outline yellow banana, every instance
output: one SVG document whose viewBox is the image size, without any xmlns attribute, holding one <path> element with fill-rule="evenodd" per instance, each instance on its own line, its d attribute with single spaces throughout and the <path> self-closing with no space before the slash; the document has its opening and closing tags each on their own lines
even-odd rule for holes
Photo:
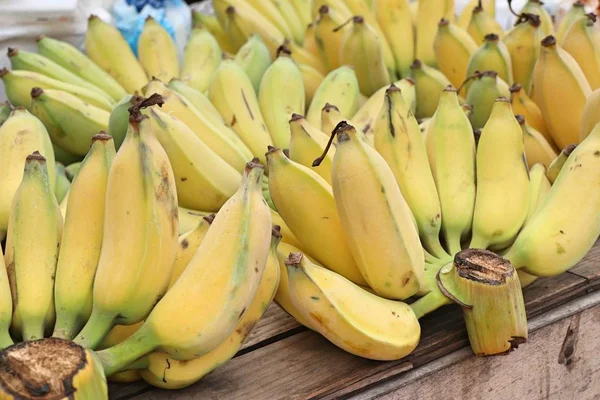
<svg viewBox="0 0 600 400">
<path fill-rule="evenodd" d="M 519 23 L 505 35 L 502 41 L 508 51 L 512 65 L 512 73 L 515 83 L 522 85 L 526 94 L 530 93 L 532 85 L 532 76 L 534 67 L 539 55 L 541 36 L 541 29 L 539 19 L 531 18 Z"/>
<path fill-rule="evenodd" d="M 477 188 L 472 230 L 472 239 L 469 247 L 485 249 L 489 247 L 503 249 L 510 245 L 521 228 L 527 215 L 529 200 L 528 195 L 529 175 L 526 161 L 523 134 L 520 126 L 512 112 L 510 102 L 505 98 L 499 98 L 494 103 L 490 117 L 483 129 L 477 146 L 476 171 Z"/>
<path fill-rule="evenodd" d="M 349 19 L 338 12 L 338 10 L 333 9 L 324 4 L 318 11 L 319 15 L 316 19 L 315 36 L 321 60 L 327 71 L 335 70 L 341 66 L 340 56 L 345 33 L 351 28 L 344 23 Z"/>
<path fill-rule="evenodd" d="M 224 121 L 218 111 L 203 92 L 201 92 L 187 84 L 182 80 L 172 79 L 167 86 L 170 89 L 178 93 L 186 100 L 200 113 L 216 126 L 224 126 Z"/>
<path fill-rule="evenodd" d="M 293 32 L 285 17 L 282 14 L 273 1 L 269 0 L 226 0 L 233 6 L 240 9 L 241 12 L 248 5 L 252 7 L 271 23 L 287 38 L 293 38 Z M 247 3 L 247 5 L 242 5 L 242 3 Z"/>
<path fill-rule="evenodd" d="M 549 165 L 546 172 L 546 176 L 550 183 L 553 184 L 559 175 L 560 171 L 561 171 L 572 152 L 576 149 L 577 145 L 573 144 L 564 148 L 558 155 Z"/>
<path fill-rule="evenodd" d="M 487 34 L 484 38 L 484 43 L 472 55 L 468 63 L 467 72 L 465 78 L 474 74 L 478 71 L 484 71 L 491 70 L 496 72 L 499 78 L 510 85 L 513 83 L 513 78 L 511 57 L 506 45 L 500 41 L 498 35 L 494 34 Z"/>
<path fill-rule="evenodd" d="M 166 82 L 173 78 L 179 77 L 180 68 L 178 52 L 174 42 L 170 34 L 160 25 L 161 24 L 149 15 L 145 21 L 144 27 L 139 37 L 137 46 L 139 61 L 149 77 L 156 78 Z"/>
<path fill-rule="evenodd" d="M 208 211 L 217 211 L 236 191 L 241 181 L 241 174 L 213 151 L 195 135 L 193 131 L 182 122 L 168 114 L 156 108 L 151 108 L 148 112 L 154 133 L 170 160 L 174 176 L 178 202 L 183 207 Z"/>
<path fill-rule="evenodd" d="M 297 43 L 301 45 L 303 43 L 304 35 L 304 28 L 306 25 L 300 19 L 296 13 L 295 9 L 291 2 L 287 0 L 270 0 L 266 1 L 262 0 L 250 0 L 255 2 L 266 3 L 270 2 L 276 10 L 283 18 L 290 32 L 289 39 L 293 39 Z"/>
<path fill-rule="evenodd" d="M 12 71 L 5 69 L 0 69 L 0 77 L 3 81 L 7 98 L 15 106 L 21 106 L 31 110 L 31 92 L 33 88 L 38 87 L 45 89 L 61 90 L 79 98 L 84 101 L 92 105 L 107 111 L 111 111 L 114 104 L 114 102 L 103 95 L 91 90 L 65 82 L 60 81 L 35 72 L 21 70 L 17 71 Z"/>
<path fill-rule="evenodd" d="M 355 355 L 376 360 L 394 360 L 407 356 L 416 348 L 420 337 L 420 326 L 414 313 L 407 304 L 381 298 L 363 289 L 333 272 L 312 263 L 300 253 L 292 253 L 285 261 L 288 271 L 289 284 L 292 301 L 303 317 L 309 321 L 311 327 L 340 348 Z"/>
<path fill-rule="evenodd" d="M 581 120 L 580 135 L 579 139 L 581 141 L 586 138 L 593 129 L 600 121 L 600 113 L 598 113 L 598 109 L 600 109 L 600 88 L 595 90 L 587 97 L 585 106 L 583 110 Z"/>
<path fill-rule="evenodd" d="M 306 115 L 306 119 L 312 125 L 316 127 L 321 127 L 321 113 L 323 108 L 327 103 L 336 105 L 343 117 L 349 117 L 355 114 L 359 106 L 359 84 L 354 70 L 347 66 L 343 66 L 330 72 L 321 83 L 311 102 Z"/>
<path fill-rule="evenodd" d="M 597 189 L 597 185 L 600 180 L 600 158 L 598 151 L 600 144 L 600 125 L 597 125 L 588 137 L 571 153 L 539 209 L 520 233 L 515 242 L 504 256 L 517 268 L 521 268 L 527 273 L 539 276 L 551 276 L 559 274 L 571 268 L 584 257 L 600 236 L 600 193 Z"/>
<path fill-rule="evenodd" d="M 0 240 L 5 240 L 14 196 L 22 180 L 26 157 L 35 151 L 39 151 L 47 161 L 46 166 L 50 187 L 54 190 L 56 174 L 54 154 L 48 133 L 42 122 L 21 107 L 17 107 L 10 113 L 8 118 L 0 127 L 0 168 L 1 172 L 0 177 Z"/>
<path fill-rule="evenodd" d="M 525 227 L 543 203 L 551 188 L 551 184 L 546 175 L 546 168 L 541 164 L 534 164 L 529 171 L 530 176 L 529 193 L 529 201 L 528 212 L 524 225 Z"/>
<path fill-rule="evenodd" d="M 455 87 L 459 87 L 468 75 L 467 70 L 471 57 L 478 49 L 478 45 L 465 30 L 445 19 L 439 21 L 437 33 L 434 42 L 434 46 L 437 64 L 439 69 L 450 81 Z"/>
<path fill-rule="evenodd" d="M 493 34 L 497 35 L 501 40 L 503 37 L 504 31 L 498 21 L 490 14 L 484 11 L 483 7 L 478 5 L 478 6 L 474 8 L 467 29 L 467 31 L 478 45 L 484 42 L 486 35 Z"/>
<path fill-rule="evenodd" d="M 258 35 L 254 34 L 249 37 L 247 42 L 241 47 L 234 58 L 236 62 L 245 72 L 252 83 L 253 86 L 256 93 L 258 93 L 263 75 L 271 64 L 272 60 L 268 49 Z"/>
<path fill-rule="evenodd" d="M 42 339 L 47 330 L 52 328 L 55 316 L 53 291 L 54 287 L 54 280 L 62 230 L 62 217 L 52 189 L 46 164 L 47 160 L 37 151 L 26 157 L 23 179 L 16 192 L 13 200 L 8 227 L 5 251 L 5 260 L 12 296 L 13 312 L 11 330 L 25 341 Z"/>
<path fill-rule="evenodd" d="M 302 26 L 305 27 L 309 24 L 312 23 L 313 19 L 311 13 L 312 0 L 290 0 L 289 2 L 291 3 Z"/>
<path fill-rule="evenodd" d="M 386 1 L 376 1 L 374 12 L 381 31 L 388 43 L 395 62 L 396 69 L 400 77 L 407 78 L 410 74 L 410 66 L 414 58 L 415 47 L 414 42 L 414 33 L 412 23 L 412 19 L 409 7 L 409 2 L 406 0 L 390 0 Z"/>
<path fill-rule="evenodd" d="M 219 211 L 197 252 L 180 277 L 161 300 L 156 305 L 140 329 L 122 343 L 97 353 L 108 375 L 120 370 L 146 354 L 155 350 L 162 351 L 177 360 L 187 360 L 205 355 L 219 346 L 235 328 L 239 320 L 243 317 L 257 290 L 268 258 L 270 243 L 271 220 L 269 208 L 262 196 L 261 185 L 263 168 L 256 159 L 247 166 L 241 188 Z M 209 307 L 205 301 L 208 293 L 211 299 Z"/>
<path fill-rule="evenodd" d="M 541 34 L 543 37 L 554 34 L 554 25 L 553 20 L 547 10 L 543 7 L 544 3 L 540 0 L 528 0 L 524 6 L 518 14 L 528 13 L 536 15 L 540 17 L 541 25 Z"/>
<path fill-rule="evenodd" d="M 464 30 L 467 30 L 473 11 L 479 4 L 481 0 L 472 0 L 466 4 L 462 10 L 460 15 L 457 19 L 456 24 Z M 484 0 L 481 1 L 484 11 L 493 17 L 495 17 L 495 9 L 496 7 L 495 0 Z"/>
<path fill-rule="evenodd" d="M 375 148 L 388 164 L 392 171 L 400 189 L 416 220 L 422 245 L 427 251 L 436 257 L 443 259 L 450 258 L 439 241 L 439 236 L 442 220 L 441 207 L 437 191 L 417 121 L 404 101 L 400 89 L 392 85 L 386 92 L 384 104 L 376 122 L 375 131 Z"/>
<path fill-rule="evenodd" d="M 522 130 L 527 164 L 530 168 L 536 164 L 540 164 L 547 168 L 548 168 L 550 164 L 557 156 L 557 155 L 553 148 L 539 131 L 536 130 L 528 124 L 526 118 L 520 114 L 516 114 L 516 118 L 520 125 Z"/>
<path fill-rule="evenodd" d="M 594 13 L 590 13 L 576 19 L 571 25 L 562 42 L 563 49 L 571 55 L 580 66 L 589 83 L 592 90 L 600 88 L 600 29 L 595 25 L 597 17 Z"/>
<path fill-rule="evenodd" d="M 338 215 L 331 186 L 316 173 L 308 168 L 290 160 L 284 155 L 281 149 L 271 148 L 267 156 L 269 172 L 269 190 L 280 215 L 311 256 L 323 265 L 357 283 L 362 285 L 366 283 L 354 261 L 344 233 L 343 226 Z"/>
<path fill-rule="evenodd" d="M 303 84 L 305 91 L 305 102 L 310 105 L 318 89 L 325 77 L 323 74 L 316 69 L 308 65 L 304 64 L 299 64 L 298 66 L 300 70 L 302 76 Z"/>
<path fill-rule="evenodd" d="M 222 26 L 216 16 L 212 15 L 204 14 L 198 11 L 192 10 L 192 18 L 195 26 L 200 26 L 208 30 L 214 37 L 222 51 L 231 54 L 235 54 L 239 48 L 233 45 L 230 35 Z"/>
<path fill-rule="evenodd" d="M 140 92 L 148 80 L 143 68 L 138 61 L 127 43 L 117 28 L 103 21 L 95 15 L 91 15 L 88 20 L 88 26 L 85 39 L 85 47 L 88 57 L 101 68 L 107 72 L 114 78 L 130 93 Z"/>
<path fill-rule="evenodd" d="M 555 35 L 557 41 L 560 45 L 564 46 L 564 40 L 566 37 L 568 32 L 575 21 L 581 17 L 583 17 L 586 15 L 585 4 L 583 1 L 577 1 L 572 3 L 571 7 L 567 13 L 563 15 L 561 19 L 558 22 Z"/>
<path fill-rule="evenodd" d="M 264 161 L 264 154 L 268 146 L 272 144 L 272 140 L 270 136 L 261 113 L 257 97 L 250 80 L 243 70 L 232 60 L 224 60 L 216 71 L 209 87 L 209 98 L 226 122 L 237 134 L 251 151 L 254 156 Z"/>
<path fill-rule="evenodd" d="M 311 22 L 306 25 L 304 32 L 304 37 L 302 46 L 304 50 L 308 51 L 312 55 L 320 60 L 320 55 L 316 38 L 316 34 L 315 32 L 316 26 L 316 22 Z M 297 0 L 300 1 L 305 1 L 303 0 Z"/>
<path fill-rule="evenodd" d="M 326 104 L 323 108 L 321 118 L 321 131 L 326 133 L 329 137 L 340 122 L 344 121 L 350 124 L 355 125 L 355 123 L 349 119 L 344 117 L 336 106 L 331 104 Z M 361 132 L 358 134 L 372 146 L 373 144 L 373 137 L 372 135 L 368 137 Z"/>
<path fill-rule="evenodd" d="M 59 90 L 43 90 L 39 88 L 34 88 L 31 93 L 32 101 L 31 112 L 44 123 L 53 142 L 62 148 L 74 154 L 81 155 L 87 154 L 92 137 L 101 131 L 107 131 L 110 114 L 108 112 L 88 104 L 75 96 Z"/>
<path fill-rule="evenodd" d="M 316 69 L 322 73 L 326 73 L 327 71 L 318 53 L 316 55 L 305 49 L 303 47 L 288 39 L 285 39 L 283 43 L 284 46 L 290 50 L 292 59 L 300 64 L 306 64 Z"/>
<path fill-rule="evenodd" d="M 179 233 L 180 236 L 194 229 L 202 219 L 211 213 L 203 211 L 189 209 L 182 207 L 178 207 Z"/>
<path fill-rule="evenodd" d="M 411 77 L 415 84 L 416 96 L 416 109 L 415 116 L 419 119 L 432 117 L 437 109 L 440 95 L 444 88 L 452 84 L 449 80 L 443 73 L 436 69 L 424 64 L 417 58 L 411 66 Z"/>
<path fill-rule="evenodd" d="M 0 245 L 0 286 L 1 290 L 0 299 L 0 350 L 15 344 L 10 334 L 9 329 L 12 321 L 13 305 L 10 283 L 8 278 L 4 255 Z"/>
<path fill-rule="evenodd" d="M 56 321 L 53 336 L 69 340 L 74 338 L 89 318 L 92 307 L 92 288 L 102 245 L 105 212 L 107 183 L 109 172 L 115 153 L 114 143 L 109 135 L 101 133 L 93 137 L 91 149 L 83 162 L 80 170 L 73 182 L 69 195 L 69 207 L 66 213 L 61 246 L 57 266 L 54 292 L 56 312 Z"/>
<path fill-rule="evenodd" d="M 475 142 L 471 125 L 459 103 L 457 94 L 455 89 L 448 87 L 441 93 L 439 105 L 431 122 L 427 136 L 427 146 L 430 161 L 439 196 L 442 213 L 442 231 L 449 254 L 453 255 L 461 250 L 461 240 L 467 237 L 471 229 L 475 200 L 476 189 L 475 180 Z"/>
<path fill-rule="evenodd" d="M 469 87 L 465 103 L 474 105 L 473 111 L 469 118 L 473 128 L 480 129 L 484 127 L 492 111 L 496 99 L 500 97 L 510 98 L 509 86 L 503 80 L 498 77 L 496 72 L 491 70 L 477 73 L 472 76 L 474 80 Z"/>
<path fill-rule="evenodd" d="M 437 31 L 438 24 L 441 19 L 454 20 L 454 0 L 421 0 L 418 6 L 416 26 L 416 45 L 414 58 L 429 66 L 436 66 L 436 60 L 434 48 L 434 42 Z"/>
<path fill-rule="evenodd" d="M 181 72 L 181 80 L 187 83 L 193 88 L 204 93 L 208 88 L 212 76 L 222 59 L 222 51 L 215 37 L 208 29 L 203 26 L 195 26 L 191 32 L 185 48 Z"/>
<path fill-rule="evenodd" d="M 518 84 L 515 84 L 509 88 L 511 104 L 514 114 L 520 114 L 524 116 L 528 124 L 543 135 L 547 142 L 553 146 L 555 146 L 546 126 L 542 113 L 537 105 L 525 92 L 522 85 Z"/>
<path fill-rule="evenodd" d="M 346 20 L 350 19 L 353 15 L 350 9 L 346 4 L 344 0 L 312 0 L 311 11 L 312 16 L 313 20 L 317 20 L 323 6 L 326 6 L 340 14 L 343 19 Z"/>
<path fill-rule="evenodd" d="M 280 283 L 274 298 L 274 301 L 287 313 L 299 323 L 310 329 L 310 324 L 302 315 L 292 302 L 289 283 L 287 268 L 285 264 L 285 260 L 289 255 L 291 253 L 301 253 L 302 251 L 295 247 L 284 242 L 281 242 L 277 249 L 277 255 L 280 268 Z M 310 257 L 304 254 L 311 262 L 316 263 Z"/>
<path fill-rule="evenodd" d="M 305 109 L 305 92 L 301 72 L 297 65 L 291 58 L 286 48 L 282 47 L 277 58 L 265 73 L 258 94 L 258 100 L 261 112 L 274 145 L 281 148 L 288 148 L 290 143 L 290 131 L 289 120 L 294 113 L 303 113 Z"/>
<path fill-rule="evenodd" d="M 107 180 L 105 218 L 102 245 L 93 287 L 93 303 L 91 315 L 85 326 L 77 336 L 75 342 L 94 349 L 114 324 L 130 325 L 143 320 L 166 291 L 176 254 L 178 241 L 177 197 L 173 172 L 167 155 L 155 135 L 152 121 L 138 109 L 162 103 L 160 96 L 156 95 L 142 101 L 140 105 L 132 108 L 129 127 L 126 138 L 114 159 Z"/>
<path fill-rule="evenodd" d="M 277 225 L 280 229 L 282 236 L 282 241 L 280 245 L 289 245 L 299 249 L 302 245 L 281 217 L 278 212 L 277 212 L 272 209 L 270 209 L 272 221 L 273 226 Z"/>
<path fill-rule="evenodd" d="M 539 107 L 555 144 L 561 149 L 570 144 L 579 142 L 580 123 L 587 96 L 591 93 L 591 88 L 582 70 L 573 57 L 560 47 L 553 36 L 548 36 L 543 40 L 539 58 L 535 66 L 533 74 L 533 93 L 532 98 Z"/>
<path fill-rule="evenodd" d="M 329 136 L 324 133 L 310 124 L 302 115 L 294 114 L 289 122 L 291 135 L 289 149 L 289 154 L 291 160 L 311 169 L 324 179 L 327 183 L 331 185 L 331 166 L 335 152 L 334 148 L 331 148 L 319 166 L 312 166 L 313 161 L 323 153 L 329 140 Z M 331 143 L 334 147 L 336 143 Z"/>
<path fill-rule="evenodd" d="M 127 91 L 108 73 L 101 68 L 72 44 L 48 37 L 40 36 L 37 40 L 37 44 L 39 53 L 93 85 L 109 95 L 114 101 L 118 101 L 126 95 Z"/>
</svg>

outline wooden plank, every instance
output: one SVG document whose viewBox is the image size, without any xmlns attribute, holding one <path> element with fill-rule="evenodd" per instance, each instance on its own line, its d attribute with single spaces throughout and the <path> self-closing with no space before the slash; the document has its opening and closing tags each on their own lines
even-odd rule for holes
<svg viewBox="0 0 600 400">
<path fill-rule="evenodd" d="M 600 241 L 598 241 L 592 249 L 588 253 L 582 261 L 571 270 L 568 272 L 578 276 L 583 277 L 591 281 L 598 281 L 598 284 L 600 284 Z"/>
<path fill-rule="evenodd" d="M 290 316 L 275 303 L 272 303 L 267 310 L 263 317 L 252 331 L 242 347 L 242 350 L 259 346 L 282 337 L 300 326 L 293 317 Z"/>
</svg>

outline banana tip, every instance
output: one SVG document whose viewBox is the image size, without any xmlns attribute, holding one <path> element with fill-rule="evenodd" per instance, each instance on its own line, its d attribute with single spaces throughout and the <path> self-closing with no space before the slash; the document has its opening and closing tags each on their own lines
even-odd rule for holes
<svg viewBox="0 0 600 400">
<path fill-rule="evenodd" d="M 272 228 L 272 235 L 273 237 L 281 239 L 282 237 L 281 231 L 281 227 L 278 225 L 273 225 Z"/>
<path fill-rule="evenodd" d="M 552 35 L 550 35 L 546 37 L 541 41 L 542 46 L 547 47 L 555 46 L 557 42 L 555 37 Z"/>
<path fill-rule="evenodd" d="M 10 71 L 6 68 L 4 67 L 0 69 L 0 78 L 1 78 L 8 74 L 9 72 Z"/>
<path fill-rule="evenodd" d="M 37 98 L 42 95 L 44 91 L 42 88 L 38 87 L 33 87 L 31 91 L 31 97 L 33 98 Z"/>
<path fill-rule="evenodd" d="M 216 216 L 214 213 L 208 215 L 203 217 L 203 218 L 207 223 L 212 224 Z"/>
<path fill-rule="evenodd" d="M 8 57 L 13 57 L 17 55 L 18 55 L 19 51 L 17 48 L 12 47 L 8 47 L 7 54 Z"/>
<path fill-rule="evenodd" d="M 298 252 L 293 253 L 292 251 L 284 261 L 286 266 L 294 266 L 299 267 L 302 260 L 304 256 L 302 253 Z"/>
<path fill-rule="evenodd" d="M 92 142 L 101 141 L 107 141 L 112 140 L 112 136 L 108 134 L 104 131 L 99 131 L 99 133 L 98 133 L 92 137 Z"/>
<path fill-rule="evenodd" d="M 516 117 L 515 118 L 519 123 L 521 125 L 525 124 L 526 120 L 523 114 L 518 114 L 514 116 Z"/>
<path fill-rule="evenodd" d="M 304 119 L 304 116 L 300 114 L 294 113 L 293 113 L 291 117 L 290 122 L 293 122 L 298 121 Z"/>
<path fill-rule="evenodd" d="M 46 160 L 46 158 L 40 153 L 36 150 L 31 154 L 27 156 L 26 161 L 34 161 L 45 162 Z"/>
</svg>

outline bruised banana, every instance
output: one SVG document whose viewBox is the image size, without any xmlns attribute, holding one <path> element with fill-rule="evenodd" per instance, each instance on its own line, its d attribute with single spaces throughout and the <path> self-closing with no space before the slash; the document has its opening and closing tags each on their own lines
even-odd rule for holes
<svg viewBox="0 0 600 400">
<path fill-rule="evenodd" d="M 171 79 L 179 76 L 180 71 L 179 58 L 176 46 L 171 36 L 160 23 L 150 16 L 148 16 L 145 21 L 144 26 L 138 40 L 137 46 L 139 61 L 146 72 L 147 76 L 159 79 L 164 82 L 168 82 Z"/>
<path fill-rule="evenodd" d="M 272 62 L 271 56 L 268 49 L 258 35 L 254 34 L 248 40 L 239 50 L 236 54 L 234 60 L 245 72 L 252 83 L 255 91 L 258 95 L 261 81 L 265 72 Z"/>
<path fill-rule="evenodd" d="M 207 90 L 211 79 L 214 72 L 222 60 L 222 51 L 217 41 L 208 29 L 203 26 L 194 26 L 191 32 L 184 51 L 183 59 L 180 76 L 181 80 L 185 82 L 195 89 L 203 93 Z"/>
<path fill-rule="evenodd" d="M 600 30 L 595 26 L 597 18 L 596 14 L 590 13 L 576 19 L 572 24 L 561 43 L 564 50 L 571 54 L 581 68 L 589 83 L 592 90 L 600 88 Z"/>
<path fill-rule="evenodd" d="M 472 56 L 478 49 L 478 45 L 465 30 L 445 19 L 439 21 L 437 33 L 434 42 L 434 46 L 437 65 L 439 69 L 450 81 L 454 87 L 459 87 L 468 75 L 467 70 L 469 62 Z"/>
<path fill-rule="evenodd" d="M 515 117 L 521 126 L 523 137 L 526 160 L 529 167 L 532 167 L 536 164 L 541 164 L 547 169 L 551 163 L 557 156 L 557 155 L 553 148 L 539 131 L 536 130 L 528 124 L 525 117 L 518 113 Z"/>
<path fill-rule="evenodd" d="M 314 127 L 301 115 L 297 114 L 293 114 L 289 122 L 291 136 L 289 146 L 289 155 L 291 160 L 311 169 L 324 179 L 327 183 L 331 185 L 331 166 L 335 152 L 335 148 L 331 148 L 319 166 L 313 166 L 313 161 L 323 153 L 328 143 L 329 137 L 320 130 Z M 331 146 L 335 146 L 334 142 Z"/>
</svg>

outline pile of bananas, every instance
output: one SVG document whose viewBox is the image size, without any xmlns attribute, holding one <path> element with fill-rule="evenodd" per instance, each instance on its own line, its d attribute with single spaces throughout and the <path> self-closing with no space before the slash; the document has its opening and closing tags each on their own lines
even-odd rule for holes
<svg viewBox="0 0 600 400">
<path fill-rule="evenodd" d="M 0 283 L 0 397 L 29 399 L 42 392 L 50 397 L 106 398 L 106 379 L 125 383 L 141 379 L 169 390 L 189 386 L 232 358 L 273 300 L 299 322 L 350 353 L 375 360 L 396 360 L 411 354 L 420 340 L 419 318 L 449 303 L 461 304 L 473 352 L 481 356 L 509 352 L 527 339 L 527 324 L 521 288 L 541 276 L 555 276 L 575 266 L 600 237 L 600 32 L 593 26 L 597 18 L 577 2 L 556 27 L 539 2 L 530 0 L 506 33 L 494 18 L 494 1 L 472 2 L 455 18 L 452 0 L 424 0 L 410 5 L 406 0 L 213 0 L 216 16 L 194 13 L 195 24 L 181 61 L 169 33 L 149 17 L 139 40 L 136 57 L 117 29 L 94 16 L 90 17 L 84 53 L 69 44 L 46 36 L 38 39 L 38 53 L 9 48 L 12 69 L 0 70 L 10 104 L 0 105 L 0 238 L 4 241 Z"/>
</svg>

